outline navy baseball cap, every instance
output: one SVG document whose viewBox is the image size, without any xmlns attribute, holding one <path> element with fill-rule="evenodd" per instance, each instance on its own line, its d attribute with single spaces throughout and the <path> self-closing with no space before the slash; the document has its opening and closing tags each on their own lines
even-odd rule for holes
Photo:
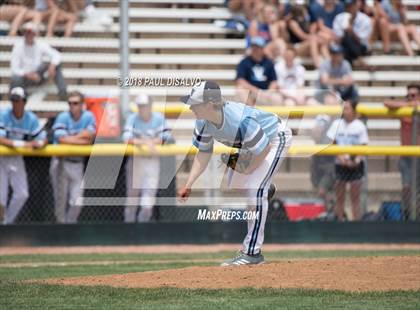
<svg viewBox="0 0 420 310">
<path fill-rule="evenodd" d="M 256 37 L 252 37 L 250 41 L 250 45 L 252 46 L 252 45 L 260 47 L 265 47 L 266 45 L 266 41 L 263 37 L 257 36 Z"/>
<path fill-rule="evenodd" d="M 347 6 L 352 5 L 357 3 L 357 1 L 355 0 L 344 0 L 344 5 Z"/>
<path fill-rule="evenodd" d="M 211 101 L 214 102 L 220 102 L 222 99 L 221 92 L 220 88 L 218 84 L 212 81 L 204 81 L 199 84 L 193 87 L 191 91 L 190 95 L 184 96 L 179 99 L 187 105 L 195 105 L 207 103 Z"/>
</svg>

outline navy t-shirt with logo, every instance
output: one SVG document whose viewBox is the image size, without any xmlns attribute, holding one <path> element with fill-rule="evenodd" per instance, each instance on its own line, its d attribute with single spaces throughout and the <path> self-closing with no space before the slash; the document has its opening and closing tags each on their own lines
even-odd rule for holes
<svg viewBox="0 0 420 310">
<path fill-rule="evenodd" d="M 273 62 L 264 56 L 263 60 L 261 62 L 257 62 L 253 60 L 250 56 L 246 56 L 238 65 L 237 68 L 237 73 L 236 80 L 243 79 L 247 81 L 254 86 L 260 89 L 268 89 L 271 82 L 277 80 Z"/>
</svg>

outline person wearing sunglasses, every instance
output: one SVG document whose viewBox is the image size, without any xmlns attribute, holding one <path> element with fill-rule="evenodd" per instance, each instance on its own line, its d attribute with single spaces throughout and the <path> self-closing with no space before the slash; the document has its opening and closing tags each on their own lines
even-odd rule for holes
<svg viewBox="0 0 420 310">
<path fill-rule="evenodd" d="M 19 87 L 11 88 L 10 95 L 10 100 L 13 106 L 0 114 L 0 144 L 12 148 L 23 148 L 36 149 L 44 147 L 47 143 L 46 134 L 39 122 L 38 118 L 32 111 L 25 111 L 25 106 L 27 97 L 23 88 Z M 16 156 L 0 156 L 0 205 L 5 209 L 3 221 L 4 224 L 13 224 L 16 220 L 21 210 L 29 196 L 27 175 L 24 161 L 22 156 L 18 155 Z M 9 185 L 13 191 L 9 201 Z"/>
<path fill-rule="evenodd" d="M 58 223 L 76 223 L 82 207 L 76 203 L 77 199 L 82 195 L 82 183 L 84 172 L 84 157 L 71 157 L 54 157 L 51 162 L 50 173 L 53 188 L 55 207 L 55 215 Z M 58 115 L 53 126 L 53 138 L 54 144 L 71 145 L 91 145 L 94 141 L 96 130 L 96 120 L 91 112 L 84 109 L 84 95 L 77 91 L 69 92 L 68 101 L 69 111 L 63 112 Z"/>
<path fill-rule="evenodd" d="M 412 171 L 413 161 L 417 160 L 416 186 L 417 190 L 417 218 L 420 214 L 420 158 L 401 156 L 398 164 L 401 175 L 402 185 L 402 205 L 403 215 L 405 220 L 409 219 L 410 213 L 410 204 L 411 190 L 410 190 L 412 179 Z M 420 84 L 411 84 L 407 86 L 407 94 L 404 100 L 385 100 L 384 105 L 390 109 L 397 109 L 403 107 L 419 107 L 420 103 Z M 412 145 L 412 117 L 403 117 L 401 120 L 401 132 L 400 137 L 401 145 Z M 417 128 L 417 138 L 416 145 L 420 145 L 420 126 L 418 123 Z"/>
</svg>

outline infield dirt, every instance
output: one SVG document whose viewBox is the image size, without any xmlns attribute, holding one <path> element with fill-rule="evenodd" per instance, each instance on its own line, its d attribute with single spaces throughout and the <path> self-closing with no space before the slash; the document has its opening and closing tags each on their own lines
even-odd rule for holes
<svg viewBox="0 0 420 310">
<path fill-rule="evenodd" d="M 260 288 L 305 288 L 362 292 L 367 291 L 414 290 L 420 290 L 420 256 L 401 256 L 394 257 L 335 258 L 294 260 L 276 262 L 255 266 L 221 267 L 217 266 L 207 267 L 190 267 L 186 268 L 135 273 L 50 279 L 38 281 L 43 283 L 63 285 L 104 286 L 135 288 L 152 288 L 165 287 L 218 289 L 225 288 L 241 288 L 245 287 Z"/>
</svg>

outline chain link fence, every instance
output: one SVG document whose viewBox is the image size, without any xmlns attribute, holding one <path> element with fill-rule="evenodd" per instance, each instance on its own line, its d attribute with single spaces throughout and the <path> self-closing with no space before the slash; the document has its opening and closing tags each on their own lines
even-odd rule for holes
<svg viewBox="0 0 420 310">
<path fill-rule="evenodd" d="M 369 158 L 351 166 L 339 165 L 335 156 L 314 156 L 307 158 L 300 158 L 299 161 L 311 167 L 307 173 L 293 172 L 293 163 L 297 158 L 286 158 L 281 170 L 274 179 L 277 187 L 277 192 L 269 204 L 268 221 L 276 222 L 309 220 L 314 221 L 332 221 L 361 220 L 370 221 L 419 219 L 420 203 L 420 159 L 413 157 L 377 157 L 377 161 L 390 162 L 388 171 L 377 171 Z M 178 204 L 176 200 L 176 186 L 182 186 L 191 165 L 191 155 L 184 159 L 181 165 L 177 164 L 176 156 L 160 157 L 161 165 L 160 180 L 165 179 L 164 186 L 157 191 L 157 198 L 150 221 L 159 222 L 186 222 L 197 221 L 198 209 L 245 210 L 245 205 L 232 203 L 236 198 L 228 191 L 213 189 L 197 189 L 193 194 L 196 204 L 186 206 Z M 29 198 L 17 216 L 14 224 L 55 223 L 54 198 L 49 171 L 52 158 L 44 157 L 24 157 L 29 188 Z M 128 157 L 123 157 L 114 186 L 105 188 L 86 188 L 82 196 L 83 206 L 76 222 L 80 223 L 116 223 L 124 221 L 124 207 L 126 200 L 126 186 L 125 165 Z M 417 165 L 416 195 L 414 201 L 410 191 L 412 186 L 411 179 L 413 160 Z M 98 169 L 94 177 L 100 180 L 114 178 L 110 173 L 111 169 Z M 112 157 L 99 157 L 105 165 L 117 159 Z M 217 198 L 217 203 L 206 204 L 212 199 L 211 194 Z M 349 162 L 354 161 L 356 157 L 348 157 Z M 10 203 L 12 189 L 10 189 L 8 199 Z M 402 171 L 405 180 L 400 176 Z"/>
</svg>

